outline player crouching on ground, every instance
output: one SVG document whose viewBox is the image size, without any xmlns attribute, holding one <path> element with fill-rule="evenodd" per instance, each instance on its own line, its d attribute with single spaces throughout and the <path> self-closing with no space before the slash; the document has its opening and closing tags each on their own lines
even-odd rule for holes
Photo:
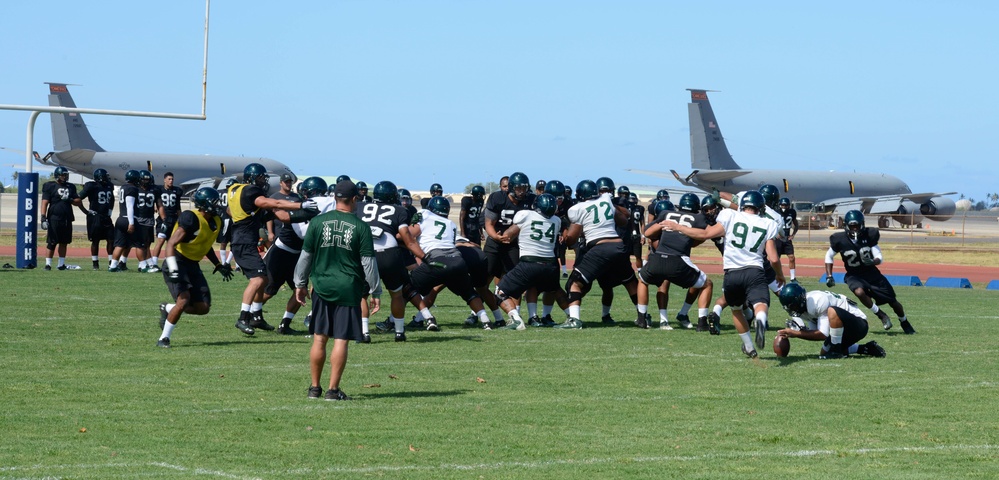
<svg viewBox="0 0 999 480">
<path fill-rule="evenodd" d="M 824 342 L 819 355 L 819 359 L 835 359 L 846 358 L 851 354 L 869 355 L 875 357 L 886 357 L 885 350 L 874 341 L 861 345 L 857 344 L 868 334 L 868 326 L 865 314 L 857 308 L 855 303 L 838 294 L 826 291 L 816 291 L 808 292 L 797 283 L 790 283 L 783 287 L 779 294 L 780 301 L 785 310 L 794 318 L 786 323 L 788 328 L 778 330 L 778 336 Z"/>
<path fill-rule="evenodd" d="M 160 326 L 163 331 L 156 346 L 169 348 L 171 335 L 182 313 L 197 315 L 205 315 L 209 313 L 211 304 L 211 296 L 208 284 L 201 270 L 200 260 L 207 257 L 215 266 L 214 272 L 220 272 L 224 282 L 233 278 L 232 267 L 221 263 L 216 256 L 213 247 L 222 223 L 219 214 L 219 194 L 214 188 L 201 188 L 193 195 L 194 211 L 189 210 L 181 213 L 166 244 L 163 275 L 175 303 L 160 303 Z"/>
</svg>

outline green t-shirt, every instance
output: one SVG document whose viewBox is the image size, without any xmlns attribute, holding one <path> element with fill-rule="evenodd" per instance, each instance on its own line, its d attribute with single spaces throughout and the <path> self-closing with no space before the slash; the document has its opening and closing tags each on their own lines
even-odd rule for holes
<svg viewBox="0 0 999 480">
<path fill-rule="evenodd" d="M 340 306 L 359 306 L 363 295 L 369 291 L 361 259 L 363 257 L 374 257 L 371 229 L 353 213 L 346 213 L 333 210 L 315 217 L 310 221 L 304 240 L 303 251 L 312 254 L 312 267 L 310 280 L 316 293 L 326 301 Z"/>
</svg>

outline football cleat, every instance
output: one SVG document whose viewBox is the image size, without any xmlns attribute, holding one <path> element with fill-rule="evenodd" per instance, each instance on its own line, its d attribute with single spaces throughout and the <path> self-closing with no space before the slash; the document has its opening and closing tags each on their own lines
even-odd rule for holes
<svg viewBox="0 0 999 480">
<path fill-rule="evenodd" d="M 45 265 L 43 268 L 43 270 L 47 271 L 51 271 L 52 269 L 51 265 Z"/>
<path fill-rule="evenodd" d="M 501 319 L 494 322 L 493 323 L 493 327 L 496 328 L 501 328 L 507 326 L 507 322 L 505 320 Z"/>
<path fill-rule="evenodd" d="M 684 314 L 677 314 L 675 318 L 680 323 L 681 328 L 688 329 L 694 328 L 689 319 L 688 315 Z"/>
<path fill-rule="evenodd" d="M 118 268 L 122 271 L 127 271 L 129 270 L 126 263 L 124 262 L 120 262 L 118 266 Z"/>
<path fill-rule="evenodd" d="M 57 270 L 62 271 L 67 270 L 67 265 L 59 265 L 57 268 Z"/>
<path fill-rule="evenodd" d="M 634 322 L 637 327 L 642 329 L 646 329 L 650 328 L 648 319 L 647 314 L 639 313 L 636 318 L 635 322 Z"/>
<path fill-rule="evenodd" d="M 407 325 L 409 328 L 420 329 L 424 328 L 424 320 L 420 319 L 418 321 L 417 316 L 413 315 L 411 322 Z"/>
<path fill-rule="evenodd" d="M 108 272 L 113 273 L 117 273 L 122 272 L 124 271 L 119 264 L 119 266 L 111 267 L 109 267 Z"/>
<path fill-rule="evenodd" d="M 542 327 L 543 325 L 540 318 L 536 315 L 529 318 L 528 325 L 532 327 Z"/>
<path fill-rule="evenodd" d="M 312 386 L 308 389 L 307 398 L 310 399 L 320 399 L 323 395 L 323 391 L 321 387 L 317 386 Z"/>
<path fill-rule="evenodd" d="M 384 321 L 375 323 L 376 332 L 381 333 L 388 333 L 394 331 L 394 324 L 389 318 Z"/>
<path fill-rule="evenodd" d="M 699 317 L 698 320 L 697 324 L 696 329 L 697 332 L 701 332 L 708 331 L 708 324 L 707 317 Z"/>
<path fill-rule="evenodd" d="M 252 317 L 248 325 L 253 328 L 268 331 L 273 331 L 275 328 L 271 325 L 267 323 L 264 319 L 262 315 L 262 311 L 257 312 L 251 312 Z"/>
<path fill-rule="evenodd" d="M 290 318 L 287 322 L 283 321 L 276 329 L 277 333 L 284 335 L 300 335 L 302 332 L 295 330 L 291 327 L 291 323 Z M 368 343 L 367 341 L 363 343 Z"/>
<path fill-rule="evenodd" d="M 673 328 L 666 319 L 661 319 L 659 323 L 659 329 L 662 330 L 666 330 L 670 331 L 674 329 Z"/>
<path fill-rule="evenodd" d="M 429 331 L 440 331 L 440 329 L 434 317 L 430 317 L 432 318 L 427 319 L 425 323 L 426 323 L 426 330 Z"/>
<path fill-rule="evenodd" d="M 872 341 L 865 344 L 858 346 L 857 354 L 872 356 L 878 358 L 884 358 L 886 355 L 884 348 L 879 345 L 874 341 Z"/>
<path fill-rule="evenodd" d="M 900 324 L 902 328 L 904 333 L 909 335 L 913 334 L 917 333 L 916 332 L 908 320 L 905 320 L 900 322 Z"/>
<path fill-rule="evenodd" d="M 553 327 L 557 324 L 550 315 L 545 315 L 545 316 L 541 318 L 541 325 L 544 327 Z"/>
<path fill-rule="evenodd" d="M 758 357 L 758 354 L 756 350 L 757 349 L 747 350 L 747 348 L 744 343 L 742 346 L 742 351 L 747 357 L 752 359 Z"/>
<path fill-rule="evenodd" d="M 160 315 L 159 323 L 159 327 L 161 331 L 164 327 L 167 320 L 168 313 L 166 307 L 167 303 L 164 302 L 159 305 Z"/>
<path fill-rule="evenodd" d="M 347 396 L 345 393 L 338 389 L 329 390 L 325 393 L 324 400 L 329 401 L 340 401 L 351 400 L 351 397 Z"/>
<path fill-rule="evenodd" d="M 471 313 L 464 321 L 464 325 L 467 327 L 474 327 L 476 326 L 478 322 L 478 318 L 476 314 L 475 313 Z"/>
<path fill-rule="evenodd" d="M 235 322 L 235 327 L 243 333 L 247 335 L 254 335 L 255 331 L 247 322 L 244 318 L 240 318 Z"/>
<path fill-rule="evenodd" d="M 95 270 L 95 271 L 100 269 L 99 261 L 93 261 L 93 268 L 91 269 Z"/>
<path fill-rule="evenodd" d="M 720 318 L 715 312 L 710 312 L 707 317 L 708 322 L 709 326 L 709 333 L 712 335 L 720 335 Z"/>
<path fill-rule="evenodd" d="M 818 358 L 821 359 L 841 359 L 848 358 L 849 354 L 845 350 L 843 344 L 831 344 L 828 351 L 820 354 Z"/>
<path fill-rule="evenodd" d="M 361 339 L 356 341 L 356 343 L 365 344 L 370 344 L 371 342 L 371 338 L 370 334 L 367 333 L 363 334 Z"/>
<path fill-rule="evenodd" d="M 767 327 L 767 323 L 758 319 L 755 323 L 755 341 L 757 348 L 762 349 L 766 342 L 766 331 Z"/>
<path fill-rule="evenodd" d="M 511 330 L 515 330 L 519 331 L 526 330 L 526 327 L 523 321 L 519 320 L 511 320 L 511 323 L 504 328 Z"/>
<path fill-rule="evenodd" d="M 890 330 L 892 327 L 892 323 L 889 317 L 883 310 L 879 310 L 876 315 L 881 321 L 883 325 L 884 330 Z"/>
<path fill-rule="evenodd" d="M 395 335 L 395 342 L 406 342 L 406 336 L 404 332 L 396 332 Z"/>
<path fill-rule="evenodd" d="M 161 270 L 158 266 L 154 265 L 148 267 L 143 271 L 146 273 L 157 273 L 161 272 Z"/>
<path fill-rule="evenodd" d="M 614 320 L 610 314 L 606 314 L 608 315 L 603 315 L 601 319 L 601 322 L 606 325 L 616 325 L 617 322 Z M 646 327 L 641 327 L 644 328 L 648 328 Z"/>
<path fill-rule="evenodd" d="M 583 329 L 583 324 L 578 318 L 569 317 L 564 323 L 554 326 L 554 328 L 565 329 Z"/>
<path fill-rule="evenodd" d="M 486 322 L 482 324 L 482 329 L 488 331 L 492 330 L 493 324 L 490 322 Z"/>
<path fill-rule="evenodd" d="M 170 339 L 168 338 L 163 338 L 157 341 L 157 347 L 166 348 L 171 348 L 170 343 Z"/>
</svg>

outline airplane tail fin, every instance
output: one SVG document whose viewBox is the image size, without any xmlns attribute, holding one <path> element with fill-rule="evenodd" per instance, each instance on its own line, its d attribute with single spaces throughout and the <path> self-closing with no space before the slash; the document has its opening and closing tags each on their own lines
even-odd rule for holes
<svg viewBox="0 0 999 480">
<path fill-rule="evenodd" d="M 707 95 L 708 90 L 688 89 L 691 93 L 691 101 L 688 105 L 688 111 L 691 147 L 691 168 L 702 170 L 736 170 L 741 168 L 734 160 L 728 150 L 719 128 L 709 101 Z"/>
<path fill-rule="evenodd" d="M 64 114 L 50 113 L 51 119 L 54 151 L 58 152 L 76 149 L 83 149 L 104 152 L 105 150 L 96 143 L 86 126 L 81 115 L 77 113 L 68 113 Z M 50 93 L 48 97 L 50 106 L 77 107 L 69 92 L 66 84 L 48 82 Z"/>
</svg>

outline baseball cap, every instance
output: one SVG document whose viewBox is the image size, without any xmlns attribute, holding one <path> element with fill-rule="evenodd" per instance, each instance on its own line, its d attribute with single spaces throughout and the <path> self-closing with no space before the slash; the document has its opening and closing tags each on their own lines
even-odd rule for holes
<svg viewBox="0 0 999 480">
<path fill-rule="evenodd" d="M 336 198 L 352 198 L 358 195 L 358 190 L 355 183 L 349 180 L 343 180 L 335 185 L 334 190 L 334 194 Z"/>
<path fill-rule="evenodd" d="M 283 182 L 290 181 L 294 182 L 295 178 L 293 174 L 289 173 L 283 173 L 280 177 L 280 181 Z"/>
</svg>

